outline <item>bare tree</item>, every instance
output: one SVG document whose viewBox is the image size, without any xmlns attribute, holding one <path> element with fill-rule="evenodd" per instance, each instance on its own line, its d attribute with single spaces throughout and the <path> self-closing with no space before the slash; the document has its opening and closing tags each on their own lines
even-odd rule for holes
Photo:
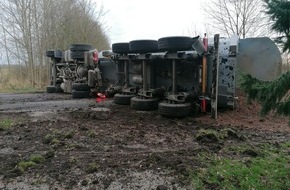
<svg viewBox="0 0 290 190">
<path fill-rule="evenodd" d="M 1 25 L 0 29 L 1 34 L 0 45 L 5 49 L 7 60 L 13 64 L 17 64 L 26 67 L 21 70 L 23 76 L 27 76 L 31 85 L 35 85 L 45 83 L 47 73 L 46 70 L 48 62 L 45 56 L 46 49 L 67 49 L 70 44 L 75 43 L 88 43 L 93 45 L 100 49 L 107 49 L 109 45 L 108 39 L 105 31 L 102 27 L 100 19 L 104 14 L 102 6 L 99 7 L 90 0 L 8 0 L 0 0 Z"/>
<path fill-rule="evenodd" d="M 258 36 L 262 35 L 266 31 L 262 29 L 266 26 L 265 20 L 266 16 L 262 11 L 263 1 L 261 0 L 208 0 L 205 4 L 204 2 L 203 10 L 206 16 L 210 22 L 209 24 L 214 28 L 212 29 L 218 30 L 221 34 L 229 36 L 233 35 L 237 35 L 243 38 L 250 36 Z"/>
<path fill-rule="evenodd" d="M 7 45 L 7 40 L 6 33 L 4 29 L 3 20 L 1 16 L 2 31 L 3 37 L 2 35 L 3 39 L 4 47 L 8 46 Z M 5 47 L 5 53 L 8 66 L 8 79 L 9 81 L 10 73 L 10 69 L 11 71 L 10 66 L 10 62 L 9 53 L 7 49 Z"/>
</svg>

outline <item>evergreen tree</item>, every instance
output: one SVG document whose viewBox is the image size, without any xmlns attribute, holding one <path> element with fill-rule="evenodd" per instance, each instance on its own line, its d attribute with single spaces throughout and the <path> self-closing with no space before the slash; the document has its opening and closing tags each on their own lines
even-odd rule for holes
<svg viewBox="0 0 290 190">
<path fill-rule="evenodd" d="M 264 116 L 272 110 L 276 112 L 279 116 L 280 115 L 290 116 L 290 70 L 280 76 L 276 79 L 270 82 L 263 82 L 256 79 L 249 75 L 243 75 L 241 83 L 241 87 L 248 95 L 248 100 L 257 100 L 261 103 L 262 107 L 261 111 L 261 115 Z M 273 21 L 272 30 L 276 31 L 281 35 L 276 40 L 283 45 L 283 52 L 290 51 L 290 1 L 284 0 L 265 0 L 267 11 Z"/>
<path fill-rule="evenodd" d="M 265 1 L 267 10 L 266 13 L 270 15 L 270 18 L 274 21 L 271 28 L 275 31 L 282 35 L 275 39 L 278 43 L 283 44 L 283 52 L 287 51 L 290 52 L 290 1 L 288 0 L 263 0 Z"/>
<path fill-rule="evenodd" d="M 249 75 L 244 75 L 241 82 L 240 87 L 241 85 L 242 90 L 248 94 L 248 99 L 249 101 L 253 100 L 257 100 L 261 103 L 262 107 L 261 111 L 261 115 L 264 116 L 272 110 L 276 112 L 279 116 L 280 115 L 290 116 L 290 70 L 271 82 L 264 82 L 254 78 Z"/>
</svg>

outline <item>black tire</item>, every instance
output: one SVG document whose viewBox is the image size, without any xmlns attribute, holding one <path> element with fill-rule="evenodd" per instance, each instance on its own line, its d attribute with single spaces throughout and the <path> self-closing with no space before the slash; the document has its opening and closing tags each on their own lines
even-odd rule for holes
<svg viewBox="0 0 290 190">
<path fill-rule="evenodd" d="M 86 51 L 93 50 L 94 49 L 92 45 L 84 44 L 73 44 L 71 45 L 70 45 L 69 49 L 72 51 Z"/>
<path fill-rule="evenodd" d="M 47 93 L 56 93 L 57 91 L 57 87 L 55 86 L 47 86 L 46 89 Z"/>
<path fill-rule="evenodd" d="M 63 83 L 63 79 L 61 78 L 57 78 L 56 80 L 56 84 L 59 85 L 62 83 Z"/>
<path fill-rule="evenodd" d="M 158 108 L 159 99 L 157 98 L 143 99 L 140 97 L 135 97 L 131 98 L 130 108 L 137 110 L 146 111 L 159 109 Z"/>
<path fill-rule="evenodd" d="M 54 52 L 56 51 L 52 50 L 48 50 L 47 52 L 46 50 L 46 56 L 52 58 L 54 58 Z"/>
<path fill-rule="evenodd" d="M 159 51 L 167 51 L 172 52 L 179 51 L 183 51 L 192 49 L 193 40 L 191 37 L 181 36 L 177 36 L 173 37 L 168 37 L 160 38 L 158 41 L 158 47 Z"/>
<path fill-rule="evenodd" d="M 168 117 L 184 117 L 189 115 L 192 111 L 192 107 L 191 103 L 173 104 L 168 103 L 164 102 L 160 102 L 158 106 L 158 111 L 160 115 Z"/>
<path fill-rule="evenodd" d="M 130 105 L 131 98 L 132 98 L 136 95 L 132 94 L 122 94 L 118 93 L 114 95 L 114 102 L 115 104 L 124 105 Z"/>
<path fill-rule="evenodd" d="M 147 53 L 156 52 L 158 51 L 158 47 L 157 42 L 156 40 L 136 40 L 129 42 L 129 51 L 132 53 Z"/>
<path fill-rule="evenodd" d="M 89 98 L 90 96 L 90 91 L 80 91 L 72 90 L 72 98 Z"/>
<path fill-rule="evenodd" d="M 72 90 L 79 91 L 90 91 L 90 89 L 87 83 L 73 83 L 72 86 Z"/>
<path fill-rule="evenodd" d="M 70 56 L 71 58 L 76 60 L 83 61 L 84 59 L 84 52 L 87 51 L 93 50 L 93 46 L 92 45 L 84 44 L 72 44 L 72 46 L 71 44 L 69 48 L 70 50 Z"/>
<path fill-rule="evenodd" d="M 64 92 L 62 88 L 59 86 L 57 86 L 56 89 L 56 93 L 63 93 Z"/>
<path fill-rule="evenodd" d="M 129 52 L 129 43 L 116 43 L 112 44 L 112 50 L 114 53 L 121 54 L 128 54 Z"/>
<path fill-rule="evenodd" d="M 84 51 L 70 51 L 70 55 L 71 59 L 80 60 L 78 61 L 83 61 L 84 59 Z"/>
<path fill-rule="evenodd" d="M 55 50 L 54 53 L 54 57 L 60 59 L 62 59 L 63 55 L 63 52 L 60 50 Z"/>
</svg>

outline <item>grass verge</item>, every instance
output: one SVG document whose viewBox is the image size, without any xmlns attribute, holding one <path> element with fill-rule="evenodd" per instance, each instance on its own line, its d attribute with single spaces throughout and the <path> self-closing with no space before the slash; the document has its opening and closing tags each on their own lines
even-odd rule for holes
<svg viewBox="0 0 290 190">
<path fill-rule="evenodd" d="M 243 151 L 239 152 L 242 154 L 236 158 L 230 158 L 215 156 L 214 158 L 210 158 L 205 167 L 191 173 L 192 182 L 196 189 L 282 189 L 290 189 L 290 179 L 289 181 L 290 173 L 290 157 L 289 153 L 290 143 L 288 142 L 276 147 L 273 145 L 263 145 L 259 147 L 262 153 L 261 156 L 247 156 L 243 155 Z"/>
</svg>

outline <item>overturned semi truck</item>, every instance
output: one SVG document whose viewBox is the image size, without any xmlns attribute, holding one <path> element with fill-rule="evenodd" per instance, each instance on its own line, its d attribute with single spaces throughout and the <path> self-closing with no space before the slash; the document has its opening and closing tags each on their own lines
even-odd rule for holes
<svg viewBox="0 0 290 190">
<path fill-rule="evenodd" d="M 85 98 L 100 93 L 108 96 L 113 95 L 115 104 L 128 105 L 133 109 L 146 111 L 157 109 L 162 116 L 183 117 L 198 111 L 211 112 L 214 118 L 217 114 L 217 107 L 225 107 L 233 109 L 236 107 L 236 97 L 237 77 L 239 73 L 248 73 L 261 80 L 269 81 L 281 74 L 281 66 L 282 62 L 279 50 L 275 44 L 268 37 L 240 39 L 238 37 L 222 38 L 216 34 L 213 38 L 206 38 L 181 36 L 165 37 L 158 40 L 135 40 L 128 42 L 116 43 L 112 44 L 112 51 L 98 51 L 90 45 L 84 44 L 72 44 L 67 51 L 50 50 L 45 53 L 50 59 L 50 84 L 47 88 L 47 92 L 59 92 L 72 93 L 72 98 Z"/>
<path fill-rule="evenodd" d="M 112 86 L 117 93 L 114 97 L 115 104 L 130 105 L 131 109 L 142 110 L 151 110 L 158 109 L 159 114 L 164 116 L 181 117 L 186 116 L 199 110 L 203 112 L 207 111 L 211 111 L 214 118 L 216 114 L 217 107 L 227 107 L 232 109 L 236 107 L 236 97 L 237 73 L 248 73 L 261 80 L 271 80 L 278 76 L 281 72 L 281 58 L 279 50 L 275 44 L 268 38 L 257 38 L 239 39 L 238 37 L 224 38 L 220 38 L 218 34 L 211 39 L 197 37 L 177 36 L 160 38 L 159 40 L 134 40 L 127 43 L 116 43 L 112 44 L 113 57 L 114 61 L 118 66 L 119 85 Z"/>
</svg>

